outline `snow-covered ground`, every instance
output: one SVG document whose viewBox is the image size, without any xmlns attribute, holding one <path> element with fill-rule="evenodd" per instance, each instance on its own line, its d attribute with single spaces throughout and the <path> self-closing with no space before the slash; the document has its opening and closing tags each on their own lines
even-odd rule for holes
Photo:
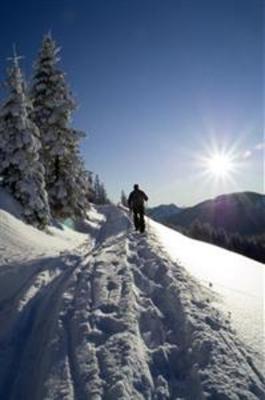
<svg viewBox="0 0 265 400">
<path fill-rule="evenodd" d="M 248 400 L 263 399 L 265 395 L 264 375 L 255 352 L 257 348 L 252 336 L 234 332 L 236 308 L 231 301 L 216 289 L 220 281 L 211 275 L 200 275 L 197 281 L 195 270 L 203 270 L 202 265 L 224 258 L 228 268 L 238 262 L 239 276 L 253 265 L 253 271 L 260 267 L 256 262 L 244 268 L 244 258 L 211 246 L 193 241 L 152 222 L 146 235 L 134 233 L 127 211 L 111 206 L 91 209 L 89 215 L 90 221 L 79 225 L 78 232 L 65 228 L 51 228 L 49 233 L 40 232 L 20 221 L 18 208 L 0 195 L 0 400 L 81 400 L 152 399 L 156 400 L 177 399 Z M 219 304 L 222 300 L 225 305 L 221 313 Z M 209 288 L 208 281 L 214 285 Z"/>
<path fill-rule="evenodd" d="M 153 221 L 150 221 L 152 227 L 166 251 L 178 264 L 183 266 L 190 273 L 199 280 L 202 285 L 212 289 L 217 294 L 213 302 L 214 306 L 221 310 L 231 321 L 232 326 L 235 328 L 239 336 L 244 342 L 248 346 L 255 352 L 257 361 L 262 365 L 265 359 L 265 327 L 264 323 L 265 301 L 265 266 L 262 264 L 240 255 L 200 241 L 191 239 L 164 226 Z"/>
</svg>

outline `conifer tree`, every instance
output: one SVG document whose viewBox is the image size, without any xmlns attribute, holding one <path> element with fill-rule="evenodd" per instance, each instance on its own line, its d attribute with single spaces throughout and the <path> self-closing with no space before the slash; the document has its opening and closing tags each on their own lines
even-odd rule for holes
<svg viewBox="0 0 265 400">
<path fill-rule="evenodd" d="M 100 198 L 101 204 L 109 204 L 110 202 L 107 195 L 106 189 L 104 183 L 101 183 L 100 194 Z"/>
<path fill-rule="evenodd" d="M 39 159 L 39 153 L 41 146 L 39 130 L 29 117 L 29 113 L 32 108 L 32 104 L 29 100 L 25 91 L 26 87 L 25 82 L 19 64 L 19 58 L 14 51 L 11 67 L 7 71 L 6 87 L 8 91 L 8 95 L 7 99 L 3 104 L 0 111 L 0 174 L 3 186 L 7 188 L 21 204 L 23 208 L 26 221 L 31 224 L 41 229 L 45 227 L 49 221 L 49 210 L 47 194 L 45 187 L 44 172 L 44 168 Z"/>
<path fill-rule="evenodd" d="M 101 184 L 99 178 L 99 176 L 97 175 L 95 176 L 94 185 L 94 203 L 96 204 L 100 204 L 100 200 Z"/>
<path fill-rule="evenodd" d="M 121 192 L 121 204 L 126 207 L 128 207 L 128 200 L 126 195 L 123 189 Z"/>
<path fill-rule="evenodd" d="M 104 204 L 109 204 L 110 202 L 108 198 L 106 190 L 104 185 L 100 180 L 98 175 L 95 176 L 94 187 L 94 203 L 97 204 L 103 205 Z"/>
<path fill-rule="evenodd" d="M 93 173 L 91 171 L 87 171 L 88 187 L 87 198 L 89 202 L 94 202 L 95 195 L 94 188 L 94 184 Z"/>
<path fill-rule="evenodd" d="M 70 91 L 66 82 L 65 75 L 57 66 L 60 60 L 58 55 L 60 50 L 52 38 L 50 33 L 44 37 L 37 61 L 35 65 L 31 95 L 34 109 L 32 114 L 32 118 L 40 130 L 41 135 L 42 149 L 41 156 L 46 169 L 46 182 L 50 206 L 53 215 L 57 217 L 83 216 L 88 207 L 87 192 L 87 187 L 88 183 L 87 174 L 79 153 L 79 144 L 83 134 L 70 126 L 71 120 L 71 115 L 75 108 L 75 104 Z"/>
</svg>

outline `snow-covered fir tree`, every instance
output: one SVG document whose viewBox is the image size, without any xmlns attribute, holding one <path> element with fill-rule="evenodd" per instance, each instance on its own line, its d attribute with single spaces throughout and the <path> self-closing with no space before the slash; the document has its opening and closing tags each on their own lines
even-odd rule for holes
<svg viewBox="0 0 265 400">
<path fill-rule="evenodd" d="M 93 191 L 94 193 L 94 201 L 92 201 L 96 204 L 98 204 L 100 202 L 100 198 L 101 184 L 100 180 L 98 175 L 96 175 L 94 181 Z"/>
<path fill-rule="evenodd" d="M 19 64 L 19 58 L 14 51 L 14 57 L 10 59 L 12 63 L 10 67 L 7 71 L 6 87 L 8 92 L 7 98 L 2 105 L 0 112 L 0 173 L 2 185 L 7 188 L 22 205 L 26 221 L 42 230 L 49 222 L 49 210 L 47 194 L 45 187 L 44 172 L 44 168 L 39 158 L 39 153 L 41 146 L 39 130 L 29 117 L 29 113 L 32 108 L 32 104 L 29 100 L 25 91 L 26 85 Z"/>
<path fill-rule="evenodd" d="M 71 115 L 75 108 L 75 104 L 70 91 L 66 82 L 65 75 L 57 66 L 60 60 L 58 54 L 60 50 L 53 39 L 50 34 L 44 36 L 42 44 L 34 70 L 33 82 L 31 90 L 31 97 L 34 109 L 32 114 L 32 118 L 40 130 L 42 146 L 42 151 L 41 156 L 46 169 L 46 183 L 51 211 L 54 216 L 59 217 L 73 217 L 85 215 L 88 204 L 87 193 L 89 180 L 79 153 L 79 145 L 83 134 L 71 127 Z"/>
<path fill-rule="evenodd" d="M 94 203 L 97 204 L 103 205 L 104 204 L 109 204 L 110 202 L 110 200 L 108 198 L 106 190 L 104 185 L 103 182 L 101 182 L 98 175 L 95 176 L 94 185 Z"/>
<path fill-rule="evenodd" d="M 94 202 L 95 195 L 94 190 L 94 184 L 93 173 L 91 171 L 87 171 L 88 185 L 88 187 L 87 198 L 89 202 Z"/>
</svg>

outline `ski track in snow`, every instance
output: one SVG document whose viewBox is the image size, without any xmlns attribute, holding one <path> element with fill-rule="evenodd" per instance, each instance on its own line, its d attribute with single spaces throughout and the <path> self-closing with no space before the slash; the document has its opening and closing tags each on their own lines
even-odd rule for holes
<svg viewBox="0 0 265 400">
<path fill-rule="evenodd" d="M 146 236 L 133 232 L 130 220 L 124 210 L 109 206 L 101 209 L 104 215 L 93 241 L 89 240 L 73 250 L 47 259 L 35 260 L 18 268 L 27 269 L 13 287 L 9 283 L 13 273 L 11 269 L 1 270 L 1 285 L 8 288 L 0 297 L 0 400 L 108 400 L 127 399 L 182 400 L 186 399 L 239 400 L 265 399 L 265 384 L 264 377 L 255 365 L 249 350 L 245 349 L 230 327 L 229 323 L 211 304 L 211 292 L 200 285 L 166 255 L 152 231 Z"/>
</svg>

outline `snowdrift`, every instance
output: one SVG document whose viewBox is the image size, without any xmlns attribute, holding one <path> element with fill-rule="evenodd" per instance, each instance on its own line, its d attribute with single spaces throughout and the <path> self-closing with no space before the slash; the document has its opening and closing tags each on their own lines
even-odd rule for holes
<svg viewBox="0 0 265 400">
<path fill-rule="evenodd" d="M 0 247 L 0 399 L 32 399 L 36 400 L 125 399 L 192 399 L 235 400 L 263 399 L 265 394 L 265 381 L 251 345 L 246 344 L 233 330 L 232 321 L 215 306 L 217 293 L 196 279 L 176 259 L 175 254 L 169 254 L 167 239 L 161 233 L 159 224 L 150 223 L 147 235 L 134 233 L 126 211 L 112 206 L 91 210 L 89 214 L 90 221 L 81 225 L 81 233 L 53 228 L 49 234 L 40 232 L 25 224 L 6 209 L 0 211 Z M 190 253 L 196 255 L 196 245 L 190 240 L 190 245 L 186 244 Z M 207 251 L 203 256 L 207 262 Z"/>
<path fill-rule="evenodd" d="M 214 296 L 212 303 L 216 307 L 230 320 L 232 325 L 243 342 L 255 352 L 255 357 L 260 366 L 264 363 L 265 357 L 265 339 L 264 322 L 265 292 L 265 269 L 264 265 L 248 258 L 216 246 L 188 238 L 181 234 L 160 224 L 151 221 L 152 228 L 156 234 L 164 249 L 178 265 L 182 265 L 193 277 L 197 278 L 202 286 L 210 288 Z"/>
</svg>

